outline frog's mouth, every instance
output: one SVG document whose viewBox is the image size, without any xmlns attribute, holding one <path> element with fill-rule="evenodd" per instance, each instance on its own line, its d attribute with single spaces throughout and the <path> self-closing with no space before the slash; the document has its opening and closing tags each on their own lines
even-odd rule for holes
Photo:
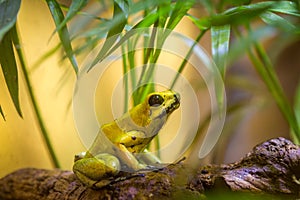
<svg viewBox="0 0 300 200">
<path fill-rule="evenodd" d="M 169 115 L 170 114 L 180 106 L 180 98 L 179 94 L 174 94 L 174 102 L 171 103 L 170 106 L 169 105 L 166 109 L 166 113 Z"/>
</svg>

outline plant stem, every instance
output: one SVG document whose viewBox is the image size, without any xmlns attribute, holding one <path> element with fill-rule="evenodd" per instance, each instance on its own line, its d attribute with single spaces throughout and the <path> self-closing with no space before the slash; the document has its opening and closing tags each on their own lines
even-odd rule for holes
<svg viewBox="0 0 300 200">
<path fill-rule="evenodd" d="M 125 90 L 124 103 L 124 109 L 123 113 L 127 112 L 128 108 L 129 97 L 128 96 L 129 91 L 128 86 L 128 76 L 126 76 L 127 72 L 128 72 L 127 67 L 128 69 L 127 65 L 127 61 L 125 52 L 125 48 L 123 44 L 121 46 L 122 54 L 123 70 L 124 82 L 123 82 Z"/>
<path fill-rule="evenodd" d="M 188 60 L 192 54 L 193 50 L 193 48 L 194 48 L 197 43 L 198 45 L 198 43 L 205 33 L 207 31 L 205 30 L 201 31 L 200 33 L 195 40 L 193 44 L 186 55 L 184 59 L 180 65 L 177 72 L 178 72 L 174 78 L 174 79 L 170 87 L 171 90 L 174 86 L 179 76 L 182 72 L 184 69 L 186 65 Z"/>
<path fill-rule="evenodd" d="M 28 73 L 26 67 L 25 61 L 22 50 L 21 51 L 20 45 L 19 38 L 16 26 L 14 26 L 13 31 L 13 40 L 16 47 L 16 51 L 17 51 L 20 62 L 21 68 L 23 70 L 19 70 L 23 73 L 23 76 L 25 80 L 25 88 L 26 88 L 29 95 L 29 99 L 33 108 L 34 114 L 38 122 L 38 126 L 39 126 L 41 132 L 47 147 L 53 167 L 58 168 L 60 168 L 60 165 L 54 151 L 53 147 L 49 138 L 49 135 L 44 124 L 44 122 L 41 116 L 35 97 L 30 80 L 29 79 Z"/>
</svg>

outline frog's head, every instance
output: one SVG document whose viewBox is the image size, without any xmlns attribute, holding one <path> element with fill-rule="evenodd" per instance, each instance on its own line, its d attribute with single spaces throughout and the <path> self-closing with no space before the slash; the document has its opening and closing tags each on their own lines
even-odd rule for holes
<svg viewBox="0 0 300 200">
<path fill-rule="evenodd" d="M 148 132 L 157 132 L 161 128 L 173 111 L 180 107 L 180 98 L 179 94 L 171 90 L 166 90 L 168 91 L 156 92 L 150 93 L 142 103 L 130 110 L 130 119 L 133 121 L 129 122 L 125 116 L 123 121 L 124 121 L 123 125 L 119 125 L 122 127 L 127 125 L 127 126 L 136 128 L 138 126 L 143 127 L 148 129 Z"/>
<path fill-rule="evenodd" d="M 177 93 L 171 90 L 166 90 L 168 91 L 156 92 L 152 93 L 148 95 L 145 101 L 148 105 L 150 110 L 150 117 L 151 119 L 162 118 L 170 116 L 170 114 L 180 106 L 180 95 Z"/>
<path fill-rule="evenodd" d="M 166 90 L 168 91 L 156 92 L 150 93 L 143 102 L 132 109 L 131 109 L 129 113 L 130 117 L 129 119 L 127 114 L 120 120 L 118 120 L 118 124 L 122 129 L 126 129 L 139 130 L 143 132 L 147 138 L 151 138 L 155 136 L 166 122 L 166 121 L 173 111 L 180 107 L 180 98 L 179 94 L 171 90 Z"/>
<path fill-rule="evenodd" d="M 155 136 L 166 122 L 166 121 L 173 111 L 175 111 L 180 105 L 180 98 L 179 94 L 171 90 L 166 90 L 168 91 L 156 92 L 152 93 L 148 95 L 143 104 L 147 109 L 146 108 L 148 114 L 147 119 L 148 122 L 146 126 L 146 130 L 145 132 L 147 137 L 151 137 Z"/>
</svg>

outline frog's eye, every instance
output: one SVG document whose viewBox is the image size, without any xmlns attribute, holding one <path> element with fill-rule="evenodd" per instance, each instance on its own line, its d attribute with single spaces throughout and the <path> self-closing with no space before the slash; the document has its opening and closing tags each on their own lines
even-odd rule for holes
<svg viewBox="0 0 300 200">
<path fill-rule="evenodd" d="M 163 97 L 159 96 L 161 95 L 153 94 L 155 95 L 150 96 L 148 102 L 150 106 L 154 106 L 155 107 L 161 105 L 164 101 Z"/>
</svg>

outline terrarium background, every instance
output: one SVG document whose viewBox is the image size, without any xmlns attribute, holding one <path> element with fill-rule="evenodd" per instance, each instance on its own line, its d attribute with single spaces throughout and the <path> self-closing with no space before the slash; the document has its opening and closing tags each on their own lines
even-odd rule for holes
<svg viewBox="0 0 300 200">
<path fill-rule="evenodd" d="M 18 26 L 27 63 L 30 69 L 30 77 L 43 118 L 46 123 L 55 152 L 63 169 L 71 169 L 74 154 L 85 150 L 76 131 L 70 106 L 75 80 L 75 76 L 70 66 L 68 79 L 61 79 L 67 68 L 61 66 L 70 64 L 66 62 L 60 62 L 61 56 L 59 52 L 54 56 L 44 62 L 36 69 L 31 68 L 41 56 L 59 42 L 56 34 L 51 38 L 55 25 L 45 2 L 36 0 L 27 0 L 22 2 L 18 18 Z M 249 106 L 240 110 L 238 119 L 242 119 L 238 124 L 234 124 L 234 120 L 229 122 L 225 128 L 231 129 L 230 125 L 234 125 L 234 134 L 230 138 L 225 135 L 221 135 L 219 147 L 223 148 L 219 161 L 229 162 L 238 160 L 241 156 L 249 151 L 254 145 L 271 137 L 288 136 L 289 130 L 286 123 L 271 97 L 249 63 L 245 58 L 241 58 L 230 71 L 228 77 L 228 86 L 231 86 L 230 75 L 238 75 L 243 78 L 233 85 L 242 85 L 245 76 L 254 84 L 250 91 L 255 93 L 255 97 L 249 96 Z M 0 167 L 0 177 L 17 169 L 25 167 L 52 168 L 47 150 L 35 121 L 21 76 L 20 87 L 20 98 L 23 114 L 23 119 L 18 116 L 10 99 L 2 73 L 0 73 L 0 101 L 5 113 L 6 121 L 0 119 L 0 157 L 2 165 Z M 300 72 L 299 47 L 299 43 L 284 49 L 275 61 L 285 91 L 291 101 L 298 81 Z M 176 30 L 194 39 L 199 31 L 193 26 L 189 20 L 182 20 Z M 227 88 L 228 103 L 249 94 L 239 88 Z M 204 48 L 210 53 L 210 36 L 209 31 L 201 41 Z M 228 141 L 229 145 L 221 145 L 223 141 Z M 265 44 L 272 45 L 272 39 Z M 78 58 L 80 63 L 83 58 Z"/>
</svg>

